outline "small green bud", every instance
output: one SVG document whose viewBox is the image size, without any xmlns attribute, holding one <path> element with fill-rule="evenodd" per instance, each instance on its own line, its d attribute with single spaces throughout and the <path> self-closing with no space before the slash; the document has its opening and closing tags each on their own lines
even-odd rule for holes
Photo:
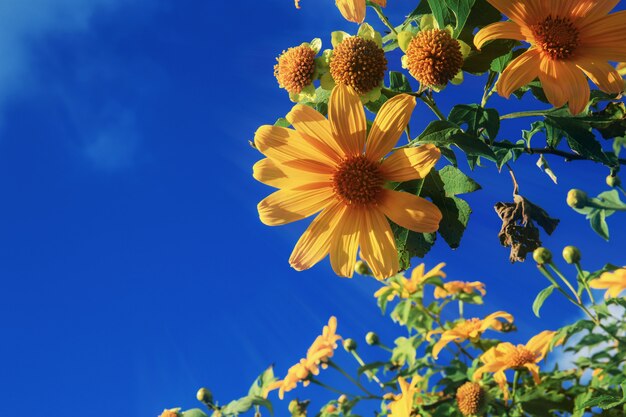
<svg viewBox="0 0 626 417">
<path fill-rule="evenodd" d="M 379 338 L 377 334 L 373 332 L 368 332 L 366 335 L 365 339 L 367 344 L 371 346 L 372 345 L 377 345 L 379 342 Z"/>
<path fill-rule="evenodd" d="M 563 250 L 562 255 L 565 261 L 569 264 L 577 263 L 580 262 L 581 258 L 581 253 L 579 249 L 577 247 L 573 246 L 566 246 Z"/>
<path fill-rule="evenodd" d="M 551 251 L 543 247 L 538 247 L 533 253 L 533 258 L 538 264 L 542 265 L 551 262 L 552 258 L 552 254 Z"/>
<path fill-rule="evenodd" d="M 355 267 L 355 272 L 359 274 L 360 275 L 368 276 L 372 275 L 371 271 L 366 262 L 360 260 L 356 262 Z"/>
<path fill-rule="evenodd" d="M 588 200 L 588 196 L 584 191 L 577 189 L 572 189 L 568 192 L 567 199 L 567 203 L 570 207 L 578 209 L 584 208 L 587 204 Z"/>
<path fill-rule="evenodd" d="M 348 400 L 347 396 L 344 394 L 342 394 L 337 400 L 339 404 L 345 404 Z"/>
<path fill-rule="evenodd" d="M 350 338 L 343 340 L 343 346 L 346 351 L 350 352 L 356 350 L 357 346 L 356 342 L 352 339 Z"/>
<path fill-rule="evenodd" d="M 198 390 L 196 396 L 197 400 L 205 404 L 212 404 L 213 402 L 213 398 L 212 393 L 208 389 L 203 387 Z"/>
<path fill-rule="evenodd" d="M 608 186 L 613 187 L 617 187 L 621 186 L 621 179 L 618 177 L 614 175 L 608 175 L 606 178 L 606 182 Z"/>
<path fill-rule="evenodd" d="M 401 31 L 397 36 L 398 44 L 400 48 L 403 52 L 406 52 L 410 43 L 414 36 L 413 32 L 407 31 Z"/>
</svg>

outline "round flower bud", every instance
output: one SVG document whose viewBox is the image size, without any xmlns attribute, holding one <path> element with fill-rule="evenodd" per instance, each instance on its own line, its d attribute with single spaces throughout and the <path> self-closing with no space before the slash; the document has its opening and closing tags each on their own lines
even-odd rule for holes
<svg viewBox="0 0 626 417">
<path fill-rule="evenodd" d="M 350 352 L 356 350 L 357 346 L 356 342 L 352 339 L 350 338 L 343 340 L 343 346 L 346 351 Z"/>
<path fill-rule="evenodd" d="M 347 396 L 344 394 L 342 394 L 338 399 L 338 403 L 341 404 L 345 404 L 348 400 Z"/>
<path fill-rule="evenodd" d="M 570 207 L 578 209 L 583 209 L 586 205 L 588 200 L 588 196 L 584 191 L 577 189 L 572 189 L 568 192 L 567 199 L 567 203 Z"/>
<path fill-rule="evenodd" d="M 540 265 L 551 262 L 552 258 L 552 254 L 551 251 L 546 248 L 542 247 L 538 247 L 533 253 L 533 259 Z"/>
<path fill-rule="evenodd" d="M 281 54 L 277 59 L 277 63 L 274 67 L 274 74 L 280 86 L 290 93 L 298 94 L 307 86 L 312 83 L 315 70 L 315 61 L 316 51 L 312 49 L 309 45 L 304 44 L 299 46 L 291 48 Z"/>
<path fill-rule="evenodd" d="M 384 51 L 372 40 L 364 39 L 358 36 L 346 37 L 334 49 L 330 64 L 330 70 L 332 77 L 337 84 L 347 85 L 351 87 L 360 95 L 364 95 L 380 85 L 384 78 L 387 67 L 387 61 Z"/>
<path fill-rule="evenodd" d="M 208 390 L 209 389 L 203 387 L 198 390 L 196 396 L 197 400 L 205 404 L 212 404 L 213 400 L 212 392 Z"/>
<path fill-rule="evenodd" d="M 412 38 L 406 50 L 406 65 L 411 75 L 419 81 L 423 86 L 441 86 L 445 85 L 455 77 L 461 69 L 464 61 L 459 42 L 451 36 L 447 30 L 435 29 L 421 31 Z"/>
<path fill-rule="evenodd" d="M 366 262 L 360 260 L 356 262 L 355 267 L 355 272 L 359 274 L 359 275 L 363 275 L 367 276 L 372 275 L 371 271 Z"/>
<path fill-rule="evenodd" d="M 159 417 L 178 417 L 179 415 L 178 410 L 181 410 L 179 409 L 165 409 Z"/>
<path fill-rule="evenodd" d="M 365 339 L 367 344 L 370 345 L 377 345 L 379 342 L 379 338 L 377 334 L 373 332 L 368 332 L 366 335 Z"/>
<path fill-rule="evenodd" d="M 331 414 L 336 412 L 337 410 L 336 406 L 332 404 L 329 404 L 324 411 L 327 413 Z"/>
<path fill-rule="evenodd" d="M 565 261 L 569 264 L 577 263 L 580 262 L 581 258 L 581 253 L 579 249 L 577 247 L 573 246 L 566 246 L 563 250 L 562 255 Z"/>
<path fill-rule="evenodd" d="M 606 177 L 606 182 L 608 186 L 613 187 L 617 187 L 621 186 L 621 182 L 620 178 L 614 175 L 610 175 Z"/>
<path fill-rule="evenodd" d="M 482 414 L 483 411 L 486 404 L 486 396 L 485 392 L 479 384 L 474 382 L 467 382 L 460 387 L 459 387 L 456 393 L 456 399 L 459 410 L 464 416 L 469 416 Z"/>
</svg>

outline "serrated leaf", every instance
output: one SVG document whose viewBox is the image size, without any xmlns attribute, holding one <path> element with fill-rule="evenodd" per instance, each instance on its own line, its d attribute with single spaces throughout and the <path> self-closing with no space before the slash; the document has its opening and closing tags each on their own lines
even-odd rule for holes
<svg viewBox="0 0 626 417">
<path fill-rule="evenodd" d="M 453 143 L 451 137 L 453 134 L 461 131 L 460 127 L 452 122 L 437 120 L 430 123 L 414 142 L 419 143 L 431 143 L 439 147 L 448 146 Z"/>
<path fill-rule="evenodd" d="M 590 128 L 583 123 L 570 118 L 551 116 L 547 116 L 545 120 L 547 146 L 554 147 L 558 146 L 561 138 L 565 138 L 571 150 L 578 154 L 599 162 L 611 163 L 603 151 L 599 142 L 597 141 Z"/>
<path fill-rule="evenodd" d="M 428 4 L 437 23 L 440 29 L 445 28 L 447 19 L 449 21 L 449 11 L 444 1 L 438 0 L 428 0 Z"/>
<path fill-rule="evenodd" d="M 488 108 L 486 109 L 476 104 L 466 105 L 455 105 L 448 115 L 448 120 L 460 126 L 467 123 L 467 133 L 473 136 L 479 136 L 479 130 L 484 129 L 491 140 L 495 140 L 500 127 L 499 113 L 494 109 Z"/>
<path fill-rule="evenodd" d="M 539 312 L 546 299 L 550 296 L 556 287 L 552 285 L 547 287 L 538 293 L 533 303 L 532 308 L 534 314 L 538 317 L 540 317 Z"/>
<path fill-rule="evenodd" d="M 393 71 L 389 71 L 389 89 L 394 91 L 399 92 L 405 93 L 412 92 L 412 89 L 409 81 L 405 75 L 399 72 Z"/>
<path fill-rule="evenodd" d="M 476 0 L 445 0 L 449 8 L 455 16 L 456 20 L 456 26 L 454 31 L 454 35 L 457 36 L 462 31 L 469 16 L 472 8 Z"/>
<path fill-rule="evenodd" d="M 470 156 L 483 157 L 496 163 L 496 155 L 490 147 L 478 138 L 463 132 L 453 134 L 451 138 L 454 145 Z"/>
<path fill-rule="evenodd" d="M 457 168 L 451 166 L 447 166 L 439 171 L 439 175 L 443 181 L 445 194 L 448 197 L 452 197 L 461 194 L 470 193 L 481 189 L 482 187 L 475 181 Z"/>
</svg>

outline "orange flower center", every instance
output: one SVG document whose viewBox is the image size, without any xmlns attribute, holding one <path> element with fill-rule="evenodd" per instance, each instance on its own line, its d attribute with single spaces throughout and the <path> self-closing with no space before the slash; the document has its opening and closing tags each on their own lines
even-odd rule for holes
<svg viewBox="0 0 626 417">
<path fill-rule="evenodd" d="M 535 363 L 536 355 L 525 347 L 523 346 L 517 346 L 516 350 L 511 359 L 511 368 L 518 368 L 523 366 L 529 363 Z"/>
<path fill-rule="evenodd" d="M 579 44 L 579 32 L 575 25 L 568 19 L 564 18 L 548 16 L 544 21 L 536 24 L 531 27 L 536 43 L 546 55 L 553 59 L 565 59 L 571 56 L 574 52 Z"/>
<path fill-rule="evenodd" d="M 419 32 L 411 41 L 406 52 L 407 62 L 407 66 L 411 75 L 417 79 L 420 83 L 426 86 L 446 85 L 451 80 L 455 77 L 460 70 L 464 62 L 459 42 L 451 36 L 447 30 L 433 29 Z"/>
<path fill-rule="evenodd" d="M 458 325 L 457 330 L 465 334 L 469 337 L 472 333 L 479 332 L 482 324 L 482 320 L 478 318 L 472 318 L 466 320 L 462 323 Z"/>
<path fill-rule="evenodd" d="M 333 177 L 333 187 L 335 194 L 347 204 L 366 205 L 376 202 L 381 191 L 384 180 L 379 170 L 379 164 L 368 159 L 363 155 L 347 157 L 343 160 Z"/>
<path fill-rule="evenodd" d="M 280 87 L 286 89 L 288 92 L 298 94 L 307 86 L 312 82 L 315 69 L 315 60 L 316 52 L 308 46 L 304 45 L 291 48 L 281 54 L 277 59 L 277 63 L 274 67 L 274 74 L 278 82 Z"/>
</svg>

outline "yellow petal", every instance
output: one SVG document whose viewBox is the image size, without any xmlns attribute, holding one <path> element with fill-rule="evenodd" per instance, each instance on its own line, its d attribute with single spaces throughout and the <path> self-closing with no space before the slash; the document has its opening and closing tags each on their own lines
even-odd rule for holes
<svg viewBox="0 0 626 417">
<path fill-rule="evenodd" d="M 325 209 L 316 217 L 303 234 L 298 241 L 290 257 L 289 262 L 294 269 L 301 271 L 311 267 L 323 259 L 329 253 L 331 239 L 337 225 L 337 221 L 345 210 L 344 204 L 333 204 Z"/>
<path fill-rule="evenodd" d="M 253 167 L 253 177 L 264 184 L 277 188 L 285 188 L 294 189 L 307 184 L 315 183 L 330 182 L 332 177 L 328 174 L 319 174 L 288 167 L 280 164 L 277 164 L 268 157 L 257 162 Z"/>
<path fill-rule="evenodd" d="M 361 23 L 364 21 L 366 8 L 365 0 L 336 0 L 336 5 L 343 16 L 346 20 L 357 23 Z"/>
<path fill-rule="evenodd" d="M 596 61 L 582 58 L 576 61 L 576 65 L 604 92 L 617 94 L 622 92 L 624 88 L 624 83 L 622 78 L 615 68 L 606 62 Z"/>
<path fill-rule="evenodd" d="M 541 60 L 539 76 L 543 90 L 549 102 L 555 107 L 561 107 L 566 103 L 568 98 L 564 89 L 565 80 L 562 79 L 566 75 L 563 69 L 563 62 L 545 58 Z"/>
<path fill-rule="evenodd" d="M 334 160 L 339 161 L 343 155 L 343 151 L 337 142 L 336 138 L 333 135 L 330 123 L 323 115 L 314 109 L 308 106 L 298 104 L 286 115 L 286 119 L 291 123 L 297 132 L 310 137 L 316 138 L 332 150 L 330 157 Z"/>
<path fill-rule="evenodd" d="M 619 3 L 619 0 L 581 0 L 572 2 L 572 8 L 568 14 L 575 18 L 583 18 L 590 21 L 597 18 L 605 16 Z"/>
<path fill-rule="evenodd" d="M 540 52 L 534 49 L 529 50 L 510 62 L 500 76 L 497 85 L 497 90 L 500 95 L 506 98 L 513 92 L 532 81 L 536 78 L 539 72 L 540 56 Z"/>
<path fill-rule="evenodd" d="M 372 210 L 364 213 L 364 223 L 360 234 L 361 256 L 367 263 L 375 277 L 379 279 L 390 277 L 398 272 L 399 266 L 398 255 L 392 230 L 387 220 L 383 214 L 377 210 Z"/>
<path fill-rule="evenodd" d="M 357 93 L 350 87 L 343 85 L 337 85 L 333 90 L 330 97 L 328 107 L 329 120 L 333 134 L 339 145 L 347 155 L 357 155 L 362 154 L 364 149 L 367 126 L 364 109 L 359 97 Z"/>
<path fill-rule="evenodd" d="M 383 162 L 380 167 L 380 171 L 386 180 L 400 182 L 423 178 L 429 173 L 441 156 L 441 153 L 437 147 L 431 144 L 427 144 L 418 147 L 401 149 L 394 152 L 387 158 Z"/>
<path fill-rule="evenodd" d="M 563 81 L 564 85 L 563 89 L 567 96 L 568 102 L 568 106 L 572 115 L 576 115 L 582 112 L 586 107 L 590 97 L 590 90 L 588 82 L 582 71 L 573 64 L 565 61 L 562 66 Z"/>
<path fill-rule="evenodd" d="M 385 102 L 377 114 L 367 139 L 366 148 L 366 155 L 372 160 L 377 160 L 388 154 L 397 142 L 410 120 L 412 112 L 416 104 L 415 97 L 405 94 L 400 94 Z"/>
<path fill-rule="evenodd" d="M 308 217 L 316 213 L 326 207 L 334 198 L 334 194 L 331 187 L 322 185 L 320 188 L 304 191 L 296 191 L 285 189 L 278 190 L 261 201 L 257 206 L 260 218 L 263 223 L 270 226 L 282 225 Z"/>
<path fill-rule="evenodd" d="M 544 6 L 545 3 L 551 3 L 544 0 L 526 0 L 522 1 L 510 0 L 488 0 L 488 2 L 502 13 L 520 25 L 530 23 L 534 23 L 541 20 L 547 16 L 547 4 Z"/>
<path fill-rule="evenodd" d="M 475 47 L 480 50 L 485 43 L 497 39 L 504 39 L 525 40 L 526 38 L 522 33 L 521 28 L 517 23 L 510 21 L 505 22 L 499 22 L 491 24 L 478 31 L 474 38 Z"/>
<path fill-rule="evenodd" d="M 349 206 L 342 214 L 338 221 L 338 223 L 331 240 L 330 251 L 330 259 L 332 268 L 337 275 L 350 278 L 353 276 L 358 248 L 360 232 L 362 228 L 362 221 L 363 217 L 360 209 L 355 209 Z"/>
<path fill-rule="evenodd" d="M 417 196 L 404 192 L 400 192 L 389 190 L 383 190 L 381 198 L 380 207 L 387 217 L 400 226 L 419 233 L 429 233 L 438 230 L 442 215 L 438 207 L 429 201 Z"/>
</svg>

